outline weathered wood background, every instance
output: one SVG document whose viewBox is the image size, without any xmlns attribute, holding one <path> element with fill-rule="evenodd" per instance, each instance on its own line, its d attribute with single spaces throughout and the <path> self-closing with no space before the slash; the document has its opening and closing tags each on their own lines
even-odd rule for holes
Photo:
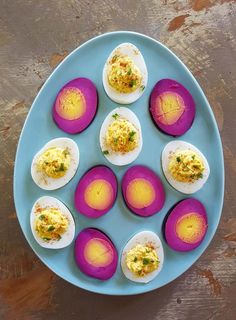
<svg viewBox="0 0 236 320">
<path fill-rule="evenodd" d="M 236 162 L 236 111 L 236 0 L 180 0 L 124 1 L 98 0 L 94 1 L 58 0 L 0 0 L 0 135 L 1 139 L 0 186 L 0 318 L 5 320 L 20 319 L 74 319 L 78 320 L 162 319 L 235 319 L 236 315 L 236 200 L 235 184 Z M 210 102 L 218 123 L 224 147 L 226 178 L 225 202 L 222 218 L 217 232 L 209 248 L 192 268 L 174 282 L 158 290 L 144 295 L 129 297 L 112 297 L 93 294 L 74 287 L 56 276 L 39 261 L 24 239 L 17 220 L 13 202 L 12 185 L 15 151 L 17 143 L 25 118 L 33 100 L 43 83 L 55 67 L 67 54 L 86 40 L 96 35 L 113 30 L 132 30 L 144 33 L 161 41 L 176 53 L 190 69 L 200 83 Z"/>
</svg>

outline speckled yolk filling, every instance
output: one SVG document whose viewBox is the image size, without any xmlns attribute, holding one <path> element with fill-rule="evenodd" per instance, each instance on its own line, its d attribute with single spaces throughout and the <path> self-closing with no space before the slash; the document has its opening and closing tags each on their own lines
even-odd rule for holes
<svg viewBox="0 0 236 320">
<path fill-rule="evenodd" d="M 126 195 L 128 203 L 133 207 L 137 209 L 141 209 L 147 207 L 152 204 L 156 196 L 155 191 L 151 183 L 145 179 L 142 178 L 138 178 L 133 180 L 129 183 L 126 191 Z"/>
<path fill-rule="evenodd" d="M 176 233 L 179 239 L 186 243 L 193 244 L 199 242 L 203 237 L 206 231 L 206 224 L 204 218 L 200 215 L 197 213 L 194 212 L 183 215 L 177 222 L 176 227 Z"/>
<path fill-rule="evenodd" d="M 178 121 L 184 112 L 185 110 L 185 106 L 182 97 L 175 93 L 171 92 L 165 92 L 158 96 L 156 100 L 156 112 L 158 119 L 162 124 L 167 125 L 172 125 Z"/>
<path fill-rule="evenodd" d="M 84 256 L 87 262 L 91 265 L 95 267 L 105 267 L 111 263 L 113 259 L 113 252 L 108 243 L 104 240 L 95 238 L 96 239 L 93 239 L 89 240 L 85 247 L 84 252 Z"/>
<path fill-rule="evenodd" d="M 66 88 L 62 90 L 58 97 L 56 104 L 56 110 L 59 115 L 63 118 L 67 120 L 75 120 L 81 118 L 84 114 L 86 110 L 86 101 L 84 96 L 82 92 L 77 88 L 76 88 L 70 87 L 72 88 Z"/>
<path fill-rule="evenodd" d="M 111 184 L 107 181 L 103 179 L 98 179 L 93 181 L 89 184 L 85 190 L 84 197 L 85 201 L 89 207 L 90 207 L 97 210 L 103 210 L 109 207 L 112 201 L 113 197 L 113 190 Z"/>
</svg>

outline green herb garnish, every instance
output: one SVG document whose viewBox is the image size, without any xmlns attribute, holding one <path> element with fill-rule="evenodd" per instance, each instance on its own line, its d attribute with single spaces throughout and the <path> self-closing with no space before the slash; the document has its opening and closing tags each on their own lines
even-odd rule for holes
<svg viewBox="0 0 236 320">
<path fill-rule="evenodd" d="M 48 241 L 52 240 L 50 239 L 52 238 L 44 237 L 41 239 Z"/>
<path fill-rule="evenodd" d="M 176 158 L 177 162 L 181 162 L 181 158 L 179 157 Z"/>
<path fill-rule="evenodd" d="M 119 138 L 118 140 L 118 138 L 114 138 L 113 140 L 116 146 L 118 143 Z"/>
<path fill-rule="evenodd" d="M 192 157 L 193 161 L 195 159 L 195 155 L 193 155 Z"/>
<path fill-rule="evenodd" d="M 120 115 L 116 113 L 111 116 L 116 120 L 119 116 Z"/>
<path fill-rule="evenodd" d="M 52 231 L 56 228 L 55 227 L 51 225 L 51 227 L 50 225 L 47 231 Z"/>
<path fill-rule="evenodd" d="M 137 257 L 134 257 L 134 260 L 132 261 L 137 262 L 138 258 L 137 260 Z"/>
<path fill-rule="evenodd" d="M 137 133 L 135 131 L 131 131 L 129 134 L 129 139 L 128 140 L 132 142 L 134 141 L 134 135 Z"/>
<path fill-rule="evenodd" d="M 143 265 L 145 265 L 149 264 L 150 260 L 147 258 L 143 258 Z"/>
<path fill-rule="evenodd" d="M 65 171 L 65 168 L 64 163 L 61 163 L 59 169 L 56 171 Z"/>
<path fill-rule="evenodd" d="M 108 150 L 104 150 L 103 153 L 104 155 L 108 155 L 109 153 L 109 151 Z"/>
<path fill-rule="evenodd" d="M 44 220 L 45 216 L 46 215 L 42 214 L 38 217 L 40 220 Z"/>
<path fill-rule="evenodd" d="M 144 91 L 145 87 L 143 84 L 142 86 L 140 86 L 141 91 Z"/>
<path fill-rule="evenodd" d="M 198 178 L 203 178 L 203 174 L 202 173 L 198 173 Z"/>
<path fill-rule="evenodd" d="M 132 69 L 130 67 L 128 71 L 127 70 L 127 75 L 131 75 L 132 71 Z"/>
<path fill-rule="evenodd" d="M 136 85 L 136 80 L 134 79 L 132 79 L 129 84 L 129 88 L 130 86 L 131 88 Z"/>
<path fill-rule="evenodd" d="M 118 57 L 118 55 L 114 55 L 112 58 L 112 63 L 114 63 Z"/>
</svg>

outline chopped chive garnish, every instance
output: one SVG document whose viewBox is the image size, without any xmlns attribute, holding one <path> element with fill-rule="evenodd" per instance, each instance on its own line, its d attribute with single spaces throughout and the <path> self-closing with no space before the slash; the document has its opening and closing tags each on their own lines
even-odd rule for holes
<svg viewBox="0 0 236 320">
<path fill-rule="evenodd" d="M 40 220 L 44 220 L 45 216 L 44 214 L 41 214 L 39 217 Z"/>
<path fill-rule="evenodd" d="M 116 119 L 120 116 L 116 113 L 111 116 L 115 119 Z"/>
<path fill-rule="evenodd" d="M 118 144 L 118 138 L 114 138 L 113 140 L 116 145 Z"/>
<path fill-rule="evenodd" d="M 142 92 L 143 90 L 144 92 L 145 87 L 143 84 L 140 88 Z"/>
<path fill-rule="evenodd" d="M 133 261 L 136 262 L 137 262 L 137 256 L 136 258 L 135 256 Z"/>
<path fill-rule="evenodd" d="M 127 75 L 131 75 L 132 71 L 132 69 L 130 67 L 127 73 Z"/>
<path fill-rule="evenodd" d="M 51 227 L 50 225 L 47 231 L 52 231 L 56 228 L 55 227 L 51 225 Z"/>
<path fill-rule="evenodd" d="M 132 79 L 129 84 L 129 87 L 132 87 L 136 85 L 136 80 L 134 79 Z"/>
<path fill-rule="evenodd" d="M 177 162 L 181 162 L 181 158 L 179 157 L 176 158 Z"/>
<path fill-rule="evenodd" d="M 103 153 L 104 155 L 108 155 L 109 153 L 109 151 L 108 150 L 104 150 Z"/>
<path fill-rule="evenodd" d="M 147 258 L 143 258 L 143 265 L 145 265 L 149 264 L 150 260 Z"/>
<path fill-rule="evenodd" d="M 137 133 L 135 131 L 131 131 L 129 134 L 129 141 L 133 142 L 134 140 L 134 135 Z"/>
<path fill-rule="evenodd" d="M 193 155 L 192 157 L 193 161 L 195 159 L 195 155 Z"/>
<path fill-rule="evenodd" d="M 52 238 L 44 237 L 41 239 L 48 241 L 52 240 L 50 239 Z"/>
<path fill-rule="evenodd" d="M 198 176 L 198 178 L 203 178 L 203 174 L 201 173 L 199 173 Z"/>
</svg>

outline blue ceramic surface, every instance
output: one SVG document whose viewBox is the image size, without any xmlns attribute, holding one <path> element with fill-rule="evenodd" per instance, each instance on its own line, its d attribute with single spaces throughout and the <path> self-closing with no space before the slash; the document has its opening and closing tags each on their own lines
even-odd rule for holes
<svg viewBox="0 0 236 320">
<path fill-rule="evenodd" d="M 113 295 L 128 295 L 146 292 L 160 287 L 172 281 L 183 273 L 197 260 L 207 247 L 215 234 L 219 221 L 222 209 L 224 189 L 224 168 L 221 142 L 216 122 L 211 109 L 203 92 L 193 76 L 181 61 L 168 49 L 158 42 L 146 36 L 131 32 L 114 32 L 99 36 L 90 40 L 72 52 L 55 70 L 43 86 L 36 98 L 27 117 L 20 139 L 16 157 L 14 177 L 14 196 L 17 214 L 23 232 L 31 247 L 42 261 L 59 276 L 77 286 L 95 292 Z M 199 247 L 191 252 L 185 253 L 175 252 L 167 246 L 163 238 L 162 229 L 163 221 L 170 208 L 177 202 L 187 197 L 175 190 L 167 183 L 161 169 L 160 157 L 164 146 L 174 138 L 160 132 L 154 125 L 149 114 L 148 107 L 149 97 L 154 84 L 162 78 L 172 78 L 182 83 L 192 94 L 196 103 L 196 117 L 191 129 L 178 139 L 192 143 L 202 151 L 208 160 L 211 171 L 210 177 L 202 189 L 193 195 L 205 205 L 208 216 L 209 226 L 205 239 Z M 165 258 L 163 269 L 153 281 L 147 284 L 140 284 L 131 282 L 124 277 L 119 264 L 116 274 L 110 280 L 103 282 L 88 277 L 81 273 L 74 262 L 74 242 L 67 248 L 56 250 L 51 250 L 40 247 L 33 238 L 30 227 L 30 215 L 31 207 L 38 197 L 44 195 L 54 196 L 65 203 L 73 214 L 76 224 L 76 235 L 86 227 L 96 227 L 105 232 L 113 241 L 121 255 L 122 249 L 128 240 L 137 232 L 144 230 L 151 230 L 157 233 L 163 242 Z M 101 125 L 107 114 L 119 105 L 110 100 L 105 94 L 102 83 L 102 72 L 105 61 L 112 50 L 119 44 L 124 42 L 131 42 L 140 49 L 145 59 L 149 75 L 148 84 L 143 96 L 136 102 L 128 106 L 138 117 L 141 123 L 143 134 L 143 148 L 138 158 L 130 165 L 122 167 L 113 166 L 105 158 L 100 149 L 98 137 Z M 82 134 L 68 135 L 61 131 L 53 122 L 51 112 L 53 103 L 58 92 L 64 84 L 76 77 L 88 77 L 96 84 L 99 95 L 99 105 L 97 114 L 91 125 Z M 81 156 L 79 168 L 74 178 L 65 186 L 58 190 L 48 192 L 40 189 L 32 180 L 30 172 L 31 161 L 36 152 L 49 140 L 62 136 L 69 137 L 75 140 L 79 147 Z M 119 186 L 118 198 L 112 210 L 104 216 L 96 220 L 92 220 L 77 213 L 74 206 L 73 199 L 76 186 L 81 176 L 91 167 L 99 164 L 104 164 L 112 168 L 118 178 Z M 166 193 L 166 201 L 162 211 L 149 218 L 142 218 L 134 215 L 127 209 L 122 198 L 120 185 L 122 177 L 127 168 L 135 164 L 145 164 L 158 173 L 163 182 Z"/>
</svg>

